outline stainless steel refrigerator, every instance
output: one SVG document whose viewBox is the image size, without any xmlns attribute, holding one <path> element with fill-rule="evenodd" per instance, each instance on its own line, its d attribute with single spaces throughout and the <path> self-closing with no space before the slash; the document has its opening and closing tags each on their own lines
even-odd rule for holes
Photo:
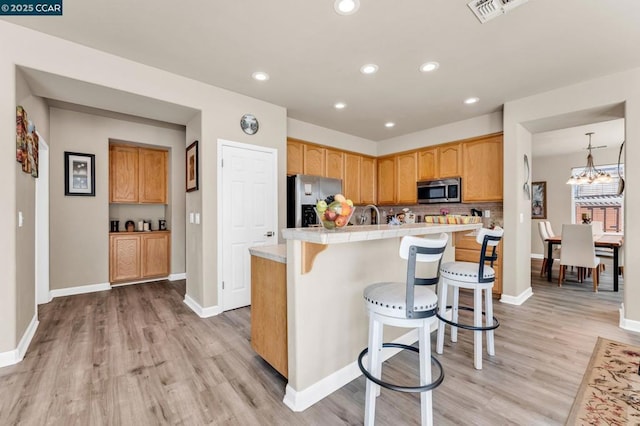
<svg viewBox="0 0 640 426">
<path fill-rule="evenodd" d="M 328 196 L 342 193 L 342 180 L 317 176 L 301 174 L 287 177 L 287 228 L 307 227 L 320 224 L 313 208 L 314 208 L 318 200 L 324 199 Z"/>
</svg>

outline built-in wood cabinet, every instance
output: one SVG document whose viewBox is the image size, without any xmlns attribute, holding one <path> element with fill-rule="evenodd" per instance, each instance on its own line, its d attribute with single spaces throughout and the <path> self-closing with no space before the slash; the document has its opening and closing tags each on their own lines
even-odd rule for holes
<svg viewBox="0 0 640 426">
<path fill-rule="evenodd" d="M 110 253 L 109 266 L 111 283 L 119 283 L 164 277 L 170 275 L 170 231 L 150 231 L 148 232 L 124 232 L 110 233 Z"/>
<path fill-rule="evenodd" d="M 258 354 L 286 378 L 288 374 L 287 321 L 287 297 L 286 264 L 252 255 L 251 264 L 251 345 Z"/>
<path fill-rule="evenodd" d="M 502 134 L 497 134 L 474 139 L 464 142 L 462 146 L 462 162 L 463 166 L 462 193 L 463 202 L 496 201 L 503 201 L 503 138 Z"/>
<path fill-rule="evenodd" d="M 455 249 L 455 260 L 458 261 L 473 262 L 478 263 L 480 259 L 481 245 L 477 243 L 475 236 L 470 235 L 466 232 L 456 232 L 454 237 Z M 494 285 L 492 289 L 492 293 L 499 296 L 502 292 L 502 258 L 504 254 L 502 250 L 502 240 L 497 247 L 498 258 L 493 266 L 495 271 L 496 277 Z M 492 249 L 488 248 L 486 253 L 490 254 Z"/>
<path fill-rule="evenodd" d="M 432 148 L 424 149 L 418 152 L 418 180 L 432 180 L 438 178 L 437 163 L 438 159 L 437 154 L 437 148 Z"/>
<path fill-rule="evenodd" d="M 342 151 L 331 149 L 326 149 L 326 168 L 324 176 L 331 178 L 342 179 L 344 178 L 344 152 Z"/>
<path fill-rule="evenodd" d="M 417 201 L 417 192 L 416 188 L 417 174 L 417 152 L 411 152 L 409 153 L 400 154 L 395 157 L 396 161 L 396 180 L 395 178 L 396 190 L 395 192 L 396 196 L 395 202 L 398 204 L 415 204 Z"/>
<path fill-rule="evenodd" d="M 396 160 L 395 156 L 388 156 L 386 157 L 381 157 L 377 159 L 377 200 L 378 204 L 395 204 L 396 174 Z"/>
<path fill-rule="evenodd" d="M 304 174 L 319 176 L 325 176 L 326 170 L 326 149 L 322 147 L 318 146 L 305 144 L 303 148 L 303 156 Z"/>
<path fill-rule="evenodd" d="M 459 177 L 462 175 L 462 143 L 456 143 L 454 144 L 447 144 L 437 147 L 437 165 L 438 165 L 436 178 Z"/>
<path fill-rule="evenodd" d="M 362 156 L 360 167 L 360 204 L 376 204 L 377 180 L 377 172 L 376 168 L 377 164 L 377 159 L 370 157 Z"/>
<path fill-rule="evenodd" d="M 303 160 L 304 156 L 304 143 L 294 140 L 287 140 L 287 174 L 289 175 L 304 174 L 304 164 Z"/>
<path fill-rule="evenodd" d="M 168 152 L 164 150 L 112 144 L 110 148 L 109 165 L 110 163 L 109 184 L 110 203 L 126 203 L 131 204 L 142 203 L 167 204 L 167 187 L 168 181 L 167 174 Z"/>
<path fill-rule="evenodd" d="M 350 153 L 344 153 L 344 168 L 343 191 L 344 194 L 347 199 L 351 199 L 354 204 L 361 204 L 361 174 L 362 156 Z"/>
</svg>

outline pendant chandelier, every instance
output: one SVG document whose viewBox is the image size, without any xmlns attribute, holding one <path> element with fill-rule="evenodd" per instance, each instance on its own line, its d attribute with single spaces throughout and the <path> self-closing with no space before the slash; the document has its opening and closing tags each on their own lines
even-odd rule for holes
<svg viewBox="0 0 640 426">
<path fill-rule="evenodd" d="M 572 185 L 596 184 L 609 183 L 613 181 L 613 179 L 610 174 L 598 169 L 594 166 L 592 154 L 591 136 L 594 132 L 591 132 L 584 134 L 589 136 L 587 163 L 584 169 L 579 174 L 573 175 L 570 178 L 566 183 Z"/>
</svg>

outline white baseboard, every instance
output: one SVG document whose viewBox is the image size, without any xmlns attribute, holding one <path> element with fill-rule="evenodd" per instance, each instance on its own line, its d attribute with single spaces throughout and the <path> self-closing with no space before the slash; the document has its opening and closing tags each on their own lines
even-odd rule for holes
<svg viewBox="0 0 640 426">
<path fill-rule="evenodd" d="M 22 361 L 39 325 L 39 321 L 37 319 L 37 314 L 35 314 L 25 332 L 20 340 L 16 349 L 9 351 L 0 353 L 0 367 L 3 367 L 15 364 Z"/>
<path fill-rule="evenodd" d="M 168 278 L 169 281 L 184 280 L 186 279 L 186 273 L 187 272 L 183 273 L 170 274 Z"/>
<path fill-rule="evenodd" d="M 50 299 L 57 297 L 67 296 L 81 294 L 103 291 L 112 289 L 110 283 L 99 283 L 101 284 L 96 284 L 65 288 L 61 289 L 50 290 Z"/>
<path fill-rule="evenodd" d="M 217 305 L 209 307 L 204 308 L 197 303 L 193 298 L 186 294 L 184 299 L 184 303 L 196 313 L 199 317 L 203 318 L 207 318 L 218 315 L 223 312 L 221 307 Z"/>
<path fill-rule="evenodd" d="M 640 332 L 640 321 L 625 319 L 625 312 L 624 303 L 621 303 L 621 306 L 619 310 L 620 315 L 619 326 L 621 328 L 635 332 Z"/>
<path fill-rule="evenodd" d="M 501 295 L 500 302 L 503 303 L 515 305 L 522 305 L 529 298 L 533 296 L 532 288 L 528 287 L 524 292 L 517 296 L 511 296 L 503 294 Z"/>
<path fill-rule="evenodd" d="M 295 412 L 303 411 L 353 380 L 360 376 L 362 373 L 359 368 L 356 361 L 353 362 L 327 377 L 300 391 L 295 390 L 288 384 L 286 387 L 286 392 L 283 401 L 285 405 Z M 418 334 L 415 328 L 392 342 L 410 345 L 414 343 L 418 340 Z M 383 361 L 387 360 L 402 350 L 400 349 L 385 350 L 381 353 Z M 437 327 L 438 321 L 435 321 L 431 328 Z"/>
<path fill-rule="evenodd" d="M 532 252 L 530 257 L 533 259 L 544 259 L 544 254 L 533 253 Z"/>
</svg>

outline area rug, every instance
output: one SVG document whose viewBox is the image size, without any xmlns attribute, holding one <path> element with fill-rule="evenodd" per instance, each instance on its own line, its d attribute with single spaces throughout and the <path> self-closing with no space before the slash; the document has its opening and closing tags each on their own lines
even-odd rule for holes
<svg viewBox="0 0 640 426">
<path fill-rule="evenodd" d="M 570 413 L 566 425 L 640 425 L 640 347 L 617 342 L 599 337 Z"/>
</svg>

